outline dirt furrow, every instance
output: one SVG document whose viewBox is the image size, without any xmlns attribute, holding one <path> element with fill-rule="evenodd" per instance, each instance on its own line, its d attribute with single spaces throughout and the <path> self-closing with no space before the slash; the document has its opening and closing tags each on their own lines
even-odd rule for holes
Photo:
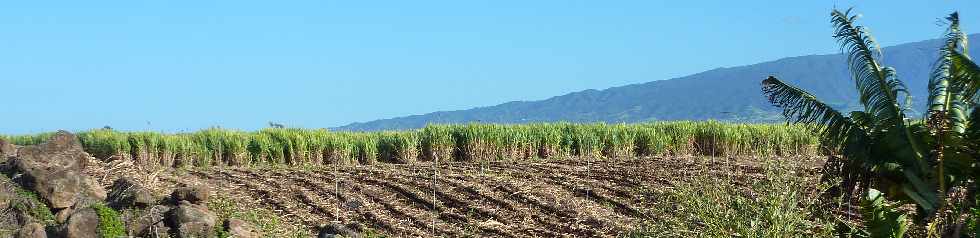
<svg viewBox="0 0 980 238">
<path fill-rule="evenodd" d="M 337 185 L 341 187 L 339 195 L 332 189 L 327 190 L 321 189 L 325 187 L 334 187 L 334 185 L 329 185 L 322 183 L 312 182 L 310 178 L 322 179 L 322 176 L 314 173 L 295 178 L 296 181 L 309 188 L 322 188 L 318 191 L 318 195 L 332 197 L 336 204 L 341 204 L 345 203 L 349 204 L 353 202 L 350 198 L 368 202 L 368 207 L 372 204 L 379 204 L 383 209 L 381 211 L 392 213 L 395 219 L 395 224 L 391 226 L 403 229 L 405 231 L 397 231 L 403 235 L 414 236 L 425 233 L 420 229 L 427 229 L 429 226 L 416 216 L 411 215 L 403 209 L 388 201 L 394 200 L 391 195 L 371 189 L 365 187 L 359 183 L 343 182 Z M 343 208 L 345 213 L 350 206 Z M 402 225 L 405 223 L 411 223 L 411 225 Z"/>
<path fill-rule="evenodd" d="M 747 186 L 756 180 L 765 178 L 760 160 L 739 160 L 721 158 L 656 157 L 636 159 L 591 159 L 417 163 L 413 164 L 381 164 L 366 166 L 320 167 L 299 169 L 281 168 L 215 168 L 190 171 L 190 177 L 212 185 L 237 197 L 250 199 L 252 203 L 273 210 L 286 222 L 302 224 L 311 230 L 337 219 L 357 229 L 370 230 L 392 237 L 610 237 L 619 236 L 661 216 L 656 213 L 658 207 L 670 205 L 660 203 L 665 193 L 694 176 L 717 176 L 740 186 Z M 814 170 L 800 170 L 802 175 L 812 174 Z"/>
<path fill-rule="evenodd" d="M 460 217 L 453 214 L 447 214 L 443 206 L 435 201 L 430 200 L 424 192 L 417 192 L 404 185 L 392 183 L 382 180 L 370 178 L 362 178 L 358 181 L 366 185 L 379 187 L 387 191 L 393 192 L 399 195 L 397 200 L 405 199 L 406 203 L 416 207 L 416 209 L 433 211 L 441 222 L 434 228 L 451 234 L 448 235 L 455 236 L 463 235 L 461 229 L 457 226 L 451 225 L 463 221 Z M 425 214 L 423 211 L 419 213 Z"/>
<path fill-rule="evenodd" d="M 472 202 L 478 201 L 457 192 L 460 188 L 453 183 L 442 183 L 438 182 L 446 180 L 437 176 L 434 184 L 437 189 L 433 191 L 436 199 L 441 203 L 444 209 L 439 209 L 443 216 L 458 220 L 457 223 L 461 222 L 471 226 L 474 226 L 483 233 L 499 235 L 513 236 L 505 231 L 483 225 L 483 221 L 495 221 L 499 222 L 499 217 L 495 216 L 493 212 Z M 396 176 L 384 177 L 393 182 L 411 187 L 418 187 L 433 186 L 432 180 L 427 181 L 420 174 L 410 175 L 396 174 Z"/>
<path fill-rule="evenodd" d="M 238 171 L 217 171 L 216 173 L 227 180 L 238 184 L 242 184 L 253 197 L 263 201 L 263 204 L 269 204 L 274 212 L 279 213 L 281 217 L 287 218 L 294 217 L 299 219 L 309 226 L 318 226 L 319 224 L 312 223 L 309 219 L 304 219 L 305 216 L 299 215 L 296 213 L 309 213 L 304 209 L 295 209 L 300 206 L 291 199 L 282 199 L 289 196 L 282 196 L 283 190 L 276 186 L 270 186 L 264 182 L 266 180 L 260 177 L 255 177 L 254 173 L 250 172 L 238 175 Z M 254 176 L 249 179 L 249 175 Z"/>
</svg>

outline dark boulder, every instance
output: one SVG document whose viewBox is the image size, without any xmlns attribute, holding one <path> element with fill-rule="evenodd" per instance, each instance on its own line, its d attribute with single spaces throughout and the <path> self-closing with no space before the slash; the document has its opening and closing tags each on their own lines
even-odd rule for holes
<svg viewBox="0 0 980 238">
<path fill-rule="evenodd" d="M 98 231 L 99 219 L 98 213 L 92 208 L 85 208 L 74 213 L 68 218 L 67 222 L 62 225 L 62 232 L 65 238 L 95 238 L 99 237 Z"/>
<path fill-rule="evenodd" d="M 112 186 L 108 198 L 108 203 L 113 207 L 117 209 L 134 208 L 132 207 L 143 208 L 148 207 L 156 202 L 156 199 L 149 190 L 133 179 L 124 177 L 116 180 Z"/>
<path fill-rule="evenodd" d="M 39 223 L 33 222 L 34 223 L 29 223 L 20 228 L 18 232 L 16 237 L 21 238 L 46 238 L 47 236 L 44 226 Z"/>
<path fill-rule="evenodd" d="M 127 232 L 130 236 L 141 237 L 169 237 L 170 228 L 166 226 L 165 215 L 172 208 L 162 205 L 156 205 L 143 210 L 137 209 L 130 209 L 123 212 L 122 219 L 126 222 Z"/>
<path fill-rule="evenodd" d="M 91 157 L 83 151 L 80 142 L 73 134 L 63 131 L 59 131 L 47 141 L 38 145 L 28 146 L 18 149 L 17 154 L 14 158 L 12 163 L 16 173 L 20 174 L 19 180 L 25 187 L 34 191 L 49 203 L 54 210 L 73 206 L 81 198 L 90 198 L 84 200 L 101 200 L 105 198 L 105 191 L 92 180 L 81 173 Z"/>
<path fill-rule="evenodd" d="M 45 163 L 45 168 L 57 168 L 75 171 L 80 171 L 85 168 L 90 157 L 84 150 L 76 136 L 66 131 L 59 131 L 51 137 L 46 142 L 36 145 L 23 147 L 18 149 L 16 157 L 26 160 Z"/>
<path fill-rule="evenodd" d="M 319 238 L 331 238 L 344 237 L 348 238 L 355 237 L 360 237 L 360 235 L 355 231 L 342 224 L 336 222 L 332 222 L 332 223 L 322 226 L 318 235 Z"/>
<path fill-rule="evenodd" d="M 187 201 L 194 204 L 206 204 L 207 201 L 210 194 L 210 190 L 207 186 L 199 185 L 194 186 L 192 185 L 185 185 L 181 187 L 176 189 L 172 194 L 172 198 L 176 201 Z"/>
<path fill-rule="evenodd" d="M 184 201 L 180 201 L 176 208 L 172 209 L 169 218 L 171 227 L 176 230 L 177 236 L 181 238 L 202 237 L 210 237 L 214 229 L 216 222 L 216 215 L 207 210 L 206 206 L 198 204 L 193 204 L 185 200 Z"/>
<path fill-rule="evenodd" d="M 57 171 L 49 173 L 42 172 L 31 175 L 24 174 L 29 177 L 30 181 L 28 186 L 51 205 L 51 208 L 56 209 L 68 208 L 74 205 L 80 196 L 82 187 L 79 175 L 72 171 Z"/>
</svg>

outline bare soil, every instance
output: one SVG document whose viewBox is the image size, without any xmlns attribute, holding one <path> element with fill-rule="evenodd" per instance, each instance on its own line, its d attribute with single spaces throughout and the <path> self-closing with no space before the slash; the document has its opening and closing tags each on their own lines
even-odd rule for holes
<svg viewBox="0 0 980 238">
<path fill-rule="evenodd" d="M 204 183 L 215 189 L 215 194 L 228 197 L 243 207 L 273 210 L 285 223 L 296 224 L 314 234 L 317 227 L 336 221 L 392 237 L 470 236 L 519 237 L 612 237 L 637 229 L 665 214 L 657 214 L 658 208 L 669 207 L 660 198 L 677 184 L 693 176 L 706 174 L 738 183 L 746 183 L 763 176 L 761 166 L 765 160 L 782 159 L 796 161 L 800 176 L 816 176 L 820 161 L 816 159 L 786 158 L 721 158 L 658 157 L 603 160 L 578 158 L 562 160 L 474 163 L 455 162 L 451 163 L 382 164 L 366 166 L 295 168 L 214 168 L 171 171 L 162 170 L 154 171 L 128 169 L 123 165 L 103 164 L 90 172 L 105 184 L 121 174 L 140 178 L 158 191 L 167 191 L 179 183 Z"/>
</svg>

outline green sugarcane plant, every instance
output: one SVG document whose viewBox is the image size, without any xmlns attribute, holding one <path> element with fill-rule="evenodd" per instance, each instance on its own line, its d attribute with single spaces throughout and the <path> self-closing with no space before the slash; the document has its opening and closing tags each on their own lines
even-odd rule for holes
<svg viewBox="0 0 980 238">
<path fill-rule="evenodd" d="M 947 18 L 949 25 L 944 42 L 929 81 L 928 110 L 922 121 L 908 118 L 911 99 L 908 90 L 894 69 L 881 64 L 881 50 L 866 29 L 854 23 L 858 17 L 849 10 L 842 12 L 834 9 L 830 17 L 835 29 L 834 37 L 839 42 L 864 110 L 845 114 L 829 106 L 813 95 L 772 76 L 762 81 L 763 91 L 771 103 L 783 109 L 783 115 L 792 122 L 819 125 L 814 127 L 824 147 L 837 156 L 828 161 L 838 167 L 838 189 L 849 203 L 856 192 L 865 195 L 865 210 L 882 210 L 864 214 L 878 214 L 875 219 L 889 218 L 905 220 L 905 216 L 889 215 L 902 204 L 914 204 L 916 212 L 911 221 L 922 228 L 931 236 L 960 235 L 969 219 L 969 212 L 951 212 L 956 209 L 967 211 L 975 206 L 978 149 L 980 144 L 980 115 L 977 92 L 980 85 L 980 70 L 967 54 L 967 37 L 959 28 L 958 13 L 953 13 Z M 901 236 L 904 231 L 904 221 L 886 222 L 873 220 L 864 220 L 867 226 L 866 235 L 877 237 Z M 946 194 L 967 194 L 953 202 Z M 950 214 L 967 214 L 959 217 L 950 217 Z"/>
</svg>

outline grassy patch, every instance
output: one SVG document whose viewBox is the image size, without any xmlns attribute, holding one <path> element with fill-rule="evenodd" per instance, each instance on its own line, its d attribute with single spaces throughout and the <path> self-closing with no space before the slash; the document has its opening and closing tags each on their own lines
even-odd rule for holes
<svg viewBox="0 0 980 238">
<path fill-rule="evenodd" d="M 794 169 L 777 162 L 772 162 L 764 167 L 766 176 L 762 178 L 748 178 L 750 184 L 741 186 L 734 183 L 738 178 L 730 178 L 724 175 L 711 175 L 704 173 L 696 176 L 689 181 L 677 182 L 674 190 L 668 192 L 666 201 L 660 209 L 659 214 L 666 214 L 663 218 L 644 229 L 633 233 L 633 237 L 658 236 L 685 237 L 829 237 L 833 236 L 834 219 L 818 207 L 819 202 L 816 193 L 816 185 L 802 177 L 793 173 Z"/>
<path fill-rule="evenodd" d="M 32 217 L 36 218 L 41 223 L 47 225 L 55 224 L 55 218 L 51 211 L 48 207 L 45 202 L 41 200 L 37 194 L 31 191 L 16 187 L 15 192 L 20 199 L 13 201 L 12 204 L 16 209 L 27 212 Z"/>
<path fill-rule="evenodd" d="M 21 187 L 12 181 L 6 174 L 0 173 L 0 183 L 6 183 L 0 186 L 6 186 L 12 189 L 17 196 L 11 199 L 10 204 L 14 209 L 25 212 L 32 217 L 38 220 L 38 222 L 47 225 L 55 224 L 55 218 L 47 204 L 34 192 Z"/>
<path fill-rule="evenodd" d="M 217 220 L 215 227 L 214 226 L 214 231 L 215 237 L 220 238 L 228 238 L 232 237 L 230 233 L 225 229 L 224 224 L 226 220 Z"/>
<path fill-rule="evenodd" d="M 124 237 L 127 235 L 125 226 L 119 216 L 118 212 L 101 203 L 98 203 L 91 206 L 97 212 L 99 219 L 98 231 L 101 237 L 113 238 L 118 237 Z"/>
<path fill-rule="evenodd" d="M 245 207 L 238 203 L 226 197 L 220 196 L 214 196 L 209 200 L 207 205 L 210 211 L 214 212 L 218 217 L 217 221 L 222 222 L 231 218 L 240 219 L 254 225 L 257 230 L 261 232 L 264 237 L 311 237 L 315 234 L 311 234 L 303 227 L 282 222 L 278 216 L 270 210 L 254 207 Z M 223 223 L 218 223 L 217 227 L 222 227 L 217 229 L 222 232 L 216 235 L 228 235 L 223 228 Z"/>
</svg>

